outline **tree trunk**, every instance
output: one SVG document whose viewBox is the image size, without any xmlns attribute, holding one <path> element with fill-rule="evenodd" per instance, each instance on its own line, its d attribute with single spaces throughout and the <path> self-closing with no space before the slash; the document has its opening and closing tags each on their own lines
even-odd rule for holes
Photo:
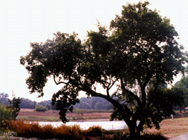
<svg viewBox="0 0 188 140">
<path fill-rule="evenodd" d="M 130 138 L 137 138 L 136 133 L 136 127 L 134 126 L 130 126 L 129 129 L 130 134 Z"/>
<path fill-rule="evenodd" d="M 137 122 L 135 119 L 134 121 L 132 120 L 130 124 L 129 126 L 128 124 L 130 134 L 130 138 L 133 139 L 139 139 L 140 135 L 140 134 L 143 129 L 144 122 L 140 120 L 139 124 L 137 127 Z"/>
<path fill-rule="evenodd" d="M 93 96 L 97 97 L 101 97 L 107 100 L 108 101 L 117 108 L 123 119 L 129 128 L 130 136 L 130 138 L 135 139 L 135 138 L 139 138 L 140 134 L 140 133 L 142 130 L 138 128 L 137 127 L 137 121 L 136 117 L 134 120 L 129 119 L 132 118 L 130 114 L 131 114 L 131 113 L 130 109 L 126 106 L 122 106 L 120 103 L 109 96 L 107 96 L 103 94 L 98 93 L 92 90 L 91 89 L 84 86 L 82 89 L 82 90 L 88 92 L 86 93 L 90 93 Z M 144 99 L 146 98 L 144 97 L 143 97 Z"/>
<path fill-rule="evenodd" d="M 130 134 L 130 138 L 132 139 L 139 138 L 140 134 L 139 132 L 138 134 L 137 128 L 136 121 L 131 121 L 130 125 L 128 125 Z"/>
</svg>

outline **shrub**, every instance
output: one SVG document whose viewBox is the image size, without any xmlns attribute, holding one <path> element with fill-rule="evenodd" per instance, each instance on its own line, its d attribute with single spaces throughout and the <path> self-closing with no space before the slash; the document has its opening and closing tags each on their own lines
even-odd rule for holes
<svg viewBox="0 0 188 140">
<path fill-rule="evenodd" d="M 102 128 L 99 126 L 91 126 L 93 127 L 89 127 L 87 131 L 86 129 L 84 132 L 85 135 L 90 136 L 101 136 L 102 134 Z"/>
<path fill-rule="evenodd" d="M 150 139 L 155 140 L 167 140 L 167 138 L 162 135 L 161 132 L 162 131 L 156 130 L 146 129 L 143 131 L 143 135 L 141 137 L 146 140 L 152 140 Z"/>
<path fill-rule="evenodd" d="M 13 119 L 12 112 L 13 114 L 13 110 L 11 108 L 7 108 L 7 107 L 1 104 L 0 105 L 0 126 L 1 128 L 4 124 L 2 123 L 6 120 L 10 120 Z"/>
<path fill-rule="evenodd" d="M 45 139 L 50 139 L 54 138 L 61 139 L 82 139 L 82 132 L 79 126 L 70 126 L 62 125 L 59 127 L 55 128 L 50 125 L 41 126 L 37 123 L 28 122 L 18 121 L 8 121 L 7 124 L 8 128 L 16 132 L 18 136 L 23 137 L 29 138 L 33 137 Z"/>
<path fill-rule="evenodd" d="M 36 111 L 40 111 L 44 112 L 48 110 L 48 108 L 39 104 L 36 104 L 35 109 Z"/>
<path fill-rule="evenodd" d="M 81 128 L 77 125 L 71 126 L 61 125 L 61 126 L 56 128 L 56 138 L 61 139 L 61 138 L 70 139 L 76 139 L 74 138 L 78 139 L 82 139 L 82 132 Z"/>
</svg>

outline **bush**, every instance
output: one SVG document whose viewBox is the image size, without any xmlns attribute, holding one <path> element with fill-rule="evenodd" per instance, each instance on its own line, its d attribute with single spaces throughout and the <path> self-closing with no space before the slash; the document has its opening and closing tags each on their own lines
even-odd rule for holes
<svg viewBox="0 0 188 140">
<path fill-rule="evenodd" d="M 82 131 L 79 126 L 70 126 L 62 125 L 59 127 L 55 128 L 50 125 L 41 126 L 37 123 L 28 122 L 18 121 L 7 121 L 6 124 L 10 130 L 12 130 L 16 132 L 19 137 L 24 137 L 29 138 L 34 137 L 44 139 L 50 139 L 54 138 L 59 139 L 82 139 Z"/>
<path fill-rule="evenodd" d="M 39 104 L 36 104 L 35 109 L 37 111 L 39 111 L 44 112 L 48 110 L 48 108 L 43 106 Z"/>
<path fill-rule="evenodd" d="M 86 129 L 84 132 L 85 135 L 90 136 L 101 136 L 102 134 L 102 128 L 99 126 L 91 126 L 93 127 L 89 127 L 87 131 Z"/>
<path fill-rule="evenodd" d="M 13 110 L 11 108 L 7 108 L 7 107 L 1 104 L 0 105 L 0 127 L 4 126 L 3 125 L 3 122 L 6 120 L 12 120 L 13 118 L 13 114 L 12 116 Z"/>
<path fill-rule="evenodd" d="M 19 137 L 24 137 L 29 138 L 34 137 L 44 139 L 50 139 L 54 138 L 59 139 L 83 139 L 84 136 L 102 136 L 102 128 L 99 126 L 93 126 L 91 127 L 87 130 L 82 130 L 79 125 L 70 126 L 62 125 L 58 127 L 54 127 L 50 125 L 41 126 L 37 123 L 28 122 L 18 121 L 7 121 L 5 122 L 8 129 L 15 131 Z"/>
</svg>

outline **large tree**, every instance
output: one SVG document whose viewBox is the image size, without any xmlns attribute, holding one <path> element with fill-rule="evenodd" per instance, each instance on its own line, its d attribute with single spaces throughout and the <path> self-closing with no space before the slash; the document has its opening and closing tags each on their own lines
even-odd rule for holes
<svg viewBox="0 0 188 140">
<path fill-rule="evenodd" d="M 67 121 L 66 116 L 66 112 L 73 109 L 73 105 L 79 101 L 78 96 L 84 92 L 89 96 L 102 97 L 111 103 L 115 109 L 112 115 L 112 119 L 118 116 L 125 121 L 129 128 L 131 138 L 139 136 L 145 122 L 148 124 L 154 123 L 158 128 L 160 120 L 169 115 L 172 111 L 167 112 L 157 104 L 157 110 L 165 113 L 156 114 L 154 99 L 150 95 L 155 95 L 161 93 L 159 89 L 162 85 L 167 84 L 173 81 L 173 77 L 179 73 L 184 71 L 184 67 L 182 66 L 185 62 L 185 58 L 180 46 L 177 41 L 178 34 L 167 18 L 163 18 L 155 11 L 151 10 L 146 6 L 150 3 L 146 2 L 131 5 L 123 6 L 122 14 L 118 16 L 111 22 L 109 30 L 99 25 L 99 31 L 88 31 L 88 37 L 86 41 L 82 43 L 75 33 L 69 34 L 59 32 L 55 34 L 55 38 L 42 43 L 31 43 L 32 51 L 28 54 L 20 59 L 21 64 L 25 66 L 30 75 L 26 81 L 31 93 L 38 92 L 43 95 L 43 89 L 48 79 L 51 77 L 57 85 L 62 84 L 62 89 L 53 94 L 52 101 L 56 105 L 63 122 Z M 163 96 L 159 96 L 158 100 L 163 101 L 168 99 Z M 98 90 L 99 85 L 104 90 Z"/>
</svg>

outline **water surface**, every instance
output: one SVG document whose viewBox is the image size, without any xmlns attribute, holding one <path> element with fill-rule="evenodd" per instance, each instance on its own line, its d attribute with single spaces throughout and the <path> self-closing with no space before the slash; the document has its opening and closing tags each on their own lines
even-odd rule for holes
<svg viewBox="0 0 188 140">
<path fill-rule="evenodd" d="M 68 122 L 64 125 L 70 126 L 77 125 L 81 126 L 79 127 L 84 130 L 87 129 L 92 126 L 101 126 L 103 129 L 108 130 L 118 130 L 127 128 L 127 126 L 124 121 L 106 121 L 108 120 L 104 121 L 106 120 L 102 121 L 97 121 L 97 120 L 95 121 L 88 121 L 80 122 L 82 121 L 72 122 Z M 57 127 L 63 124 L 62 122 L 38 122 L 39 124 L 43 126 L 44 125 L 49 125 L 49 124 L 53 126 L 53 127 Z"/>
</svg>

